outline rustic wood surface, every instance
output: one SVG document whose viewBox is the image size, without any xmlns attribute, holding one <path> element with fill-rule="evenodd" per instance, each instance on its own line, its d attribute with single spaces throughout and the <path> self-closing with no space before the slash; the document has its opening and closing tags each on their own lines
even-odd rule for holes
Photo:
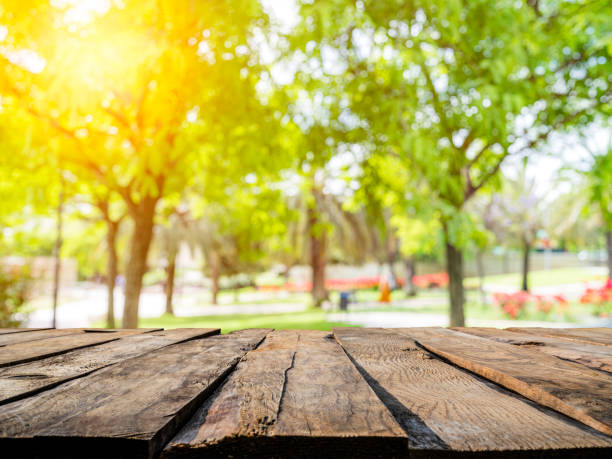
<svg viewBox="0 0 612 459">
<path fill-rule="evenodd" d="M 268 458 L 323 457 L 345 458 L 374 457 L 457 457 L 465 454 L 486 457 L 612 457 L 612 389 L 610 329 L 534 329 L 438 328 L 382 329 L 336 328 L 333 332 L 255 329 L 219 335 L 219 329 L 131 330 L 73 329 L 65 330 L 23 330 L 12 333 L 0 329 L 0 391 L 0 452 L 19 450 L 19 457 L 155 458 L 198 457 Z M 28 335 L 34 338 L 8 339 Z"/>
<path fill-rule="evenodd" d="M 540 336 L 548 336 L 572 341 L 605 346 L 612 346 L 612 329 L 608 328 L 573 328 L 569 329 L 547 328 L 525 328 L 511 327 L 506 330 L 528 333 Z"/>
<path fill-rule="evenodd" d="M 60 333 L 64 330 L 47 330 L 59 332 L 55 334 L 50 334 L 45 338 L 40 337 L 34 340 L 13 343 L 0 347 L 0 367 L 4 367 L 23 363 L 42 358 L 61 354 L 72 350 L 116 340 L 122 337 L 136 334 L 148 333 L 151 329 L 125 330 L 105 332 L 99 332 L 90 330 L 73 329 L 64 334 Z M 35 333 L 26 333 L 22 335 L 34 335 Z M 8 336 L 19 336 L 23 334 L 16 334 Z"/>
<path fill-rule="evenodd" d="M 4 346 L 0 348 L 0 367 L 5 367 L 35 360 L 42 358 L 61 354 L 72 350 L 100 344 L 119 339 L 120 336 L 113 334 L 88 334 L 83 333 L 52 337 L 44 340 L 39 340 Z"/>
<path fill-rule="evenodd" d="M 173 344 L 219 333 L 220 329 L 177 329 L 165 331 L 137 335 L 99 345 L 76 350 L 60 355 L 0 369 L 0 404 L 4 404 L 44 390 L 75 378 L 84 376 L 106 366 Z"/>
<path fill-rule="evenodd" d="M 26 333 L 9 333 L 0 335 L 0 347 L 36 340 L 47 339 L 53 337 L 77 334 L 83 334 L 83 329 L 44 329 L 42 330 L 36 330 Z"/>
<path fill-rule="evenodd" d="M 294 457 L 310 457 L 324 445 L 330 456 L 339 457 L 349 452 L 351 457 L 390 457 L 402 455 L 407 451 L 407 439 L 405 433 L 328 332 L 283 330 L 271 333 L 257 349 L 248 353 L 227 381 L 202 407 L 165 449 L 163 457 L 229 457 L 241 454 L 253 457 L 268 457 L 280 449 L 292 450 Z"/>
<path fill-rule="evenodd" d="M 45 330 L 47 328 L 26 328 L 28 329 L 20 328 L 0 328 L 0 335 L 7 334 L 19 333 L 37 331 L 41 330 Z"/>
<path fill-rule="evenodd" d="M 19 446 L 22 453 L 27 457 L 37 456 L 48 457 L 51 451 L 58 450 L 65 441 L 71 439 L 87 448 L 89 456 L 112 457 L 114 449 L 127 457 L 149 457 L 155 455 L 166 443 L 179 425 L 183 423 L 232 369 L 247 351 L 257 346 L 270 330 L 243 330 L 230 335 L 217 336 L 180 343 L 126 360 L 96 372 L 87 377 L 74 380 L 38 395 L 0 406 L 0 448 Z M 72 454 L 61 449 L 63 456 Z M 27 443 L 19 440 L 28 439 Z"/>
<path fill-rule="evenodd" d="M 413 328 L 399 330 L 416 341 L 426 349 L 464 368 L 512 390 L 542 405 L 547 406 L 609 435 L 612 435 L 612 379 L 608 376 L 580 365 L 530 350 L 442 328 Z"/>
<path fill-rule="evenodd" d="M 549 410 L 542 410 L 523 398 L 515 395 L 483 379 L 450 365 L 418 346 L 413 340 L 392 329 L 375 329 L 335 328 L 334 334 L 382 400 L 387 404 L 407 432 L 412 449 L 427 453 L 433 450 L 474 451 L 534 450 L 580 448 L 591 446 L 612 446 L 612 440 Z"/>
<path fill-rule="evenodd" d="M 28 333 L 14 333 L 0 334 L 0 347 L 33 341 L 42 340 L 55 337 L 71 335 L 93 334 L 97 333 L 107 335 L 123 336 L 131 334 L 140 334 L 155 331 L 159 331 L 160 329 L 104 329 L 79 329 L 74 328 L 70 329 L 44 329 L 34 330 Z"/>
<path fill-rule="evenodd" d="M 493 328 L 464 327 L 453 328 L 451 329 L 458 331 L 505 343 L 511 344 L 539 351 L 562 359 L 579 363 L 591 368 L 612 374 L 612 347 L 595 345 L 579 342 L 575 342 L 548 336 L 534 336 L 534 334 L 517 331 L 501 330 Z"/>
</svg>

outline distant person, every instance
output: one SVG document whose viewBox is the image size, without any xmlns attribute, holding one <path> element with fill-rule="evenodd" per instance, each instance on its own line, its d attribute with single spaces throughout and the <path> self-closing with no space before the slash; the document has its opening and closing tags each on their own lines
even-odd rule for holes
<svg viewBox="0 0 612 459">
<path fill-rule="evenodd" d="M 389 282 L 386 276 L 382 277 L 380 282 L 379 285 L 380 296 L 378 301 L 382 303 L 389 303 L 390 301 L 390 287 Z"/>
</svg>

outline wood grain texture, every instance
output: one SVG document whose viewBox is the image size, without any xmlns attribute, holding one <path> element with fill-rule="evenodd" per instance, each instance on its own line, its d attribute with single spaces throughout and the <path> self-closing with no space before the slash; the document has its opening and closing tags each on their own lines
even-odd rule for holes
<svg viewBox="0 0 612 459">
<path fill-rule="evenodd" d="M 529 328 L 511 327 L 506 330 L 532 334 L 538 336 L 546 336 L 563 339 L 571 341 L 597 345 L 604 346 L 612 346 L 612 328 L 568 328 L 564 329 L 552 328 L 541 328 L 537 327 Z"/>
<path fill-rule="evenodd" d="M 258 348 L 248 353 L 228 379 L 200 409 L 170 443 L 161 455 L 165 458 L 184 457 L 312 457 L 318 453 L 328 457 L 404 457 L 407 453 L 407 440 L 403 431 L 328 332 L 282 330 L 271 333 Z"/>
<path fill-rule="evenodd" d="M 79 334 L 83 333 L 82 329 L 71 328 L 73 329 L 49 329 L 37 330 L 25 333 L 12 333 L 0 335 L 0 347 L 17 344 L 30 341 L 52 338 L 60 336 Z"/>
<path fill-rule="evenodd" d="M 136 356 L 173 344 L 220 333 L 218 329 L 177 329 L 165 331 L 148 333 L 131 336 L 92 347 L 76 350 L 56 356 L 5 368 L 0 368 L 0 404 L 4 404 L 45 390 L 67 381 L 84 376 L 99 369 Z"/>
<path fill-rule="evenodd" d="M 234 333 L 209 337 L 176 344 L 121 362 L 32 397 L 0 406 L 0 449 L 19 447 L 22 457 L 153 457 L 234 367 L 243 355 L 261 342 L 269 330 L 244 330 Z"/>
<path fill-rule="evenodd" d="M 49 328 L 0 328 L 0 335 L 7 334 L 20 333 L 27 332 L 45 330 Z"/>
<path fill-rule="evenodd" d="M 438 328 L 397 329 L 398 331 L 413 339 L 426 349 L 464 368 L 512 390 L 544 406 L 549 407 L 607 434 L 612 436 L 612 378 L 602 373 L 571 362 L 564 361 L 538 352 L 450 330 Z"/>
<path fill-rule="evenodd" d="M 551 410 L 542 409 L 531 402 L 481 378 L 446 363 L 421 348 L 410 338 L 397 333 L 394 329 L 372 329 L 334 328 L 334 335 L 381 399 L 389 408 L 408 435 L 411 457 L 445 457 L 454 452 L 494 452 L 511 456 L 550 450 L 561 452 L 577 448 L 583 454 L 597 455 L 604 448 L 612 448 L 612 439 L 600 433 Z"/>
<path fill-rule="evenodd" d="M 612 347 L 596 345 L 579 342 L 574 342 L 562 339 L 525 333 L 517 331 L 501 330 L 493 328 L 473 327 L 454 327 L 453 330 L 478 336 L 496 341 L 523 347 L 548 354 L 564 360 L 572 361 L 586 366 L 590 368 L 606 372 L 612 375 Z"/>
<path fill-rule="evenodd" d="M 11 366 L 61 354 L 77 349 L 100 344 L 119 339 L 122 335 L 118 333 L 91 334 L 79 333 L 20 343 L 0 347 L 0 368 Z"/>
<path fill-rule="evenodd" d="M 0 347 L 33 341 L 41 340 L 63 336 L 88 333 L 92 334 L 96 333 L 109 335 L 114 334 L 117 336 L 126 336 L 134 334 L 140 334 L 163 330 L 159 328 L 122 329 L 114 329 L 92 328 L 83 329 L 77 328 L 69 328 L 65 329 L 47 329 L 33 330 L 28 333 L 16 333 L 0 334 Z"/>
</svg>

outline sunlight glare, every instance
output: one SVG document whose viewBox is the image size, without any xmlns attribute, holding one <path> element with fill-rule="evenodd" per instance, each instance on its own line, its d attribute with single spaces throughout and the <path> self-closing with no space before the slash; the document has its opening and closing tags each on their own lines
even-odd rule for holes
<svg viewBox="0 0 612 459">
<path fill-rule="evenodd" d="M 50 4 L 59 9 L 65 9 L 66 11 L 64 18 L 64 22 L 71 24 L 86 24 L 93 20 L 95 15 L 103 15 L 111 8 L 111 0 L 52 0 Z M 119 8 L 121 2 L 114 2 Z"/>
</svg>

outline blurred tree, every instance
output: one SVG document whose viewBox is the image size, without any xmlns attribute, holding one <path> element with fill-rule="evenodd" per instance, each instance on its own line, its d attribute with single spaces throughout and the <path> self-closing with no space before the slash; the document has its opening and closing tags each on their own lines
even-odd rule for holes
<svg viewBox="0 0 612 459">
<path fill-rule="evenodd" d="M 242 273 L 250 273 L 262 268 L 273 260 L 268 255 L 276 249 L 270 245 L 286 232 L 286 208 L 281 198 L 280 191 L 268 186 L 265 178 L 249 177 L 245 183 L 227 185 L 223 190 L 223 200 L 217 189 L 216 201 L 197 201 L 192 206 L 191 215 L 183 219 L 186 225 L 186 239 L 192 250 L 198 248 L 202 251 L 205 261 L 204 271 L 211 279 L 212 303 L 217 305 L 221 276 L 230 277 Z"/>
<path fill-rule="evenodd" d="M 373 154 L 365 157 L 361 164 L 361 173 L 358 178 L 360 186 L 354 193 L 354 205 L 363 208 L 369 224 L 377 229 L 383 250 L 378 252 L 382 255 L 384 261 L 392 265 L 398 257 L 402 258 L 405 265 L 406 277 L 404 288 L 408 295 L 412 296 L 416 294 L 416 287 L 412 281 L 416 273 L 416 259 L 433 254 L 436 250 L 439 227 L 424 197 L 420 195 L 418 177 L 411 176 L 410 172 L 398 158 L 382 154 Z M 411 188 L 407 188 L 407 183 L 413 184 Z"/>
<path fill-rule="evenodd" d="M 25 9 L 22 1 L 3 4 L 0 18 L 7 29 L 7 44 L 2 54 L 6 59 L 23 62 L 24 72 L 3 78 L 1 92 L 18 100 L 28 113 L 44 121 L 73 142 L 73 148 L 61 151 L 63 161 L 76 175 L 104 185 L 122 197 L 134 229 L 126 269 L 125 303 L 123 327 L 137 327 L 139 298 L 158 202 L 174 199 L 197 178 L 203 156 L 213 156 L 239 148 L 242 155 L 255 148 L 253 133 L 265 118 L 254 88 L 260 77 L 254 33 L 261 33 L 266 24 L 266 18 L 256 0 L 201 1 L 133 0 L 88 9 L 71 2 L 33 2 Z"/>
<path fill-rule="evenodd" d="M 587 174 L 591 201 L 597 206 L 602 220 L 606 243 L 608 270 L 608 277 L 612 280 L 612 145 L 608 145 L 606 153 L 594 156 L 592 168 Z"/>
<path fill-rule="evenodd" d="M 166 210 L 166 215 L 164 223 L 158 226 L 157 236 L 160 240 L 164 261 L 165 278 L 164 283 L 164 292 L 166 297 L 165 306 L 165 314 L 174 315 L 174 309 L 173 302 L 175 287 L 176 267 L 177 258 L 181 245 L 188 242 L 189 236 L 189 227 L 190 223 L 188 210 L 182 210 L 180 205 Z"/>
<path fill-rule="evenodd" d="M 314 58 L 328 62 L 318 72 L 337 74 L 334 85 L 344 88 L 346 106 L 385 154 L 396 156 L 420 175 L 427 187 L 427 201 L 436 211 L 445 236 L 447 267 L 450 280 L 451 325 L 464 325 L 463 251 L 473 232 L 464 204 L 496 177 L 506 156 L 523 154 L 543 143 L 552 132 L 589 121 L 597 111 L 609 112 L 611 91 L 608 78 L 612 64 L 609 52 L 612 40 L 607 32 L 612 8 L 607 2 L 497 2 L 494 9 L 487 0 L 363 2 L 331 1 L 302 2 L 300 25 L 295 34 L 296 47 L 305 62 Z"/>
<path fill-rule="evenodd" d="M 574 142 L 568 142 L 568 147 L 572 149 L 573 157 L 578 158 L 561 169 L 558 179 L 570 185 L 570 190 L 557 198 L 550 208 L 551 221 L 549 226 L 552 234 L 558 238 L 562 248 L 574 248 L 581 247 L 600 248 L 602 233 L 604 238 L 608 262 L 609 274 L 612 275 L 612 138 L 609 131 L 609 123 L 604 118 L 600 118 L 583 130 L 573 133 Z M 580 155 L 580 150 L 587 155 Z"/>
</svg>

